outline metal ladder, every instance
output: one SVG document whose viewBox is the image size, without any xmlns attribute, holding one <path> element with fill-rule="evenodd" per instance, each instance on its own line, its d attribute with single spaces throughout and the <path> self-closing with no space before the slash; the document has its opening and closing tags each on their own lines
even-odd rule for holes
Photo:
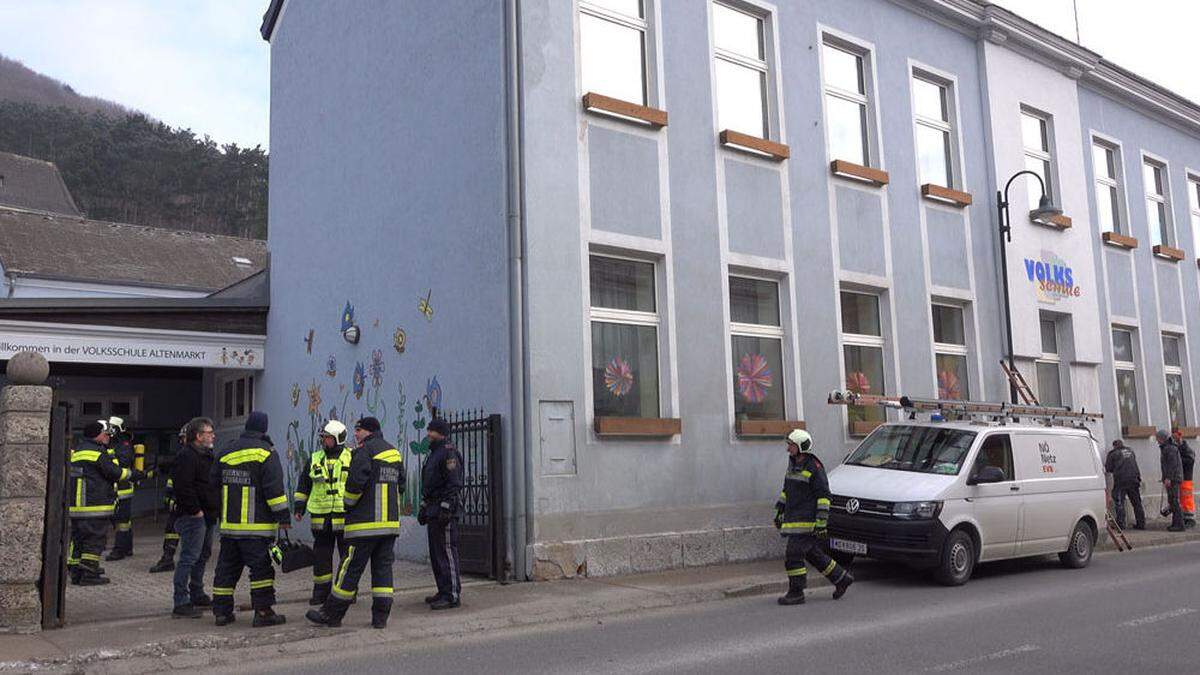
<svg viewBox="0 0 1200 675">
<path fill-rule="evenodd" d="M 1015 366 L 1011 367 L 1002 359 L 1000 363 L 1002 369 L 1009 381 L 1010 385 L 1018 394 L 1025 405 L 1040 406 L 1041 404 L 1023 376 Z"/>
</svg>

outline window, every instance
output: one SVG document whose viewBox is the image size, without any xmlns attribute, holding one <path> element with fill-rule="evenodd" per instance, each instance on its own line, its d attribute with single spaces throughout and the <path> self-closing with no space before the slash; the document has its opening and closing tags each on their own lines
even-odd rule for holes
<svg viewBox="0 0 1200 675">
<path fill-rule="evenodd" d="M 1176 427 L 1187 426 L 1188 421 L 1186 410 L 1184 387 L 1184 377 L 1182 356 L 1181 337 L 1173 335 L 1163 335 L 1162 339 L 1164 359 L 1164 365 L 1171 426 Z"/>
<path fill-rule="evenodd" d="M 1139 426 L 1140 416 L 1137 387 L 1137 372 L 1135 362 L 1133 332 L 1126 329 L 1113 328 L 1112 336 L 1117 389 L 1121 426 L 1126 427 Z"/>
<path fill-rule="evenodd" d="M 1193 176 L 1189 176 L 1188 184 L 1188 188 L 1190 219 L 1196 255 L 1200 257 L 1200 178 Z"/>
<path fill-rule="evenodd" d="M 954 188 L 956 184 L 953 155 L 952 101 L 948 86 L 918 73 L 914 73 L 912 84 L 920 183 Z"/>
<path fill-rule="evenodd" d="M 1054 320 L 1046 319 L 1040 319 L 1041 343 L 1041 356 L 1035 363 L 1038 401 L 1044 406 L 1064 406 L 1063 400 L 1060 375 L 1061 361 L 1058 345 L 1057 334 L 1057 324 Z"/>
<path fill-rule="evenodd" d="M 961 307 L 933 304 L 932 309 L 935 360 L 938 394 L 939 399 L 948 399 L 965 400 L 970 398 L 967 350 L 964 327 L 964 314 Z"/>
<path fill-rule="evenodd" d="M 1095 192 L 1098 223 L 1101 232 L 1114 232 L 1120 234 L 1127 234 L 1127 228 L 1123 218 L 1123 201 L 1124 195 L 1122 169 L 1117 149 L 1113 146 L 1100 141 L 1094 141 L 1092 149 L 1093 153 L 1093 169 L 1095 177 Z"/>
<path fill-rule="evenodd" d="M 1053 180 L 1053 161 L 1050 119 L 1022 109 L 1021 122 L 1025 169 L 1032 171 L 1042 178 L 1045 186 L 1045 194 L 1053 200 L 1056 187 Z M 1027 186 L 1030 210 L 1038 209 L 1041 195 L 1031 181 Z"/>
<path fill-rule="evenodd" d="M 78 425 L 82 426 L 91 420 L 100 419 L 106 419 L 112 416 L 120 417 L 125 421 L 127 429 L 139 421 L 140 397 L 102 394 L 75 394 L 67 393 L 62 399 L 73 408 L 73 417 Z"/>
<path fill-rule="evenodd" d="M 869 109 L 869 78 L 865 55 L 839 43 L 826 36 L 823 48 L 824 86 L 830 159 L 843 160 L 870 167 L 872 151 L 870 139 L 871 133 L 871 115 Z"/>
<path fill-rule="evenodd" d="M 886 391 L 883 354 L 884 341 L 880 316 L 880 304 L 878 296 L 855 292 L 843 291 L 841 295 L 842 337 L 847 390 L 859 394 L 884 395 Z M 850 421 L 875 422 L 884 420 L 883 410 L 877 406 L 851 406 L 849 410 Z"/>
<path fill-rule="evenodd" d="M 254 408 L 254 376 L 231 373 L 225 375 L 223 380 L 218 380 L 219 399 L 217 409 L 219 413 L 219 422 L 225 424 L 245 419 Z"/>
<path fill-rule="evenodd" d="M 579 0 L 580 51 L 583 91 L 601 94 L 641 105 L 647 105 L 646 66 L 646 36 L 648 31 L 643 0 Z"/>
<path fill-rule="evenodd" d="M 1166 169 L 1164 165 L 1147 158 L 1144 162 L 1143 169 L 1143 177 L 1146 196 L 1146 206 L 1151 245 L 1159 245 L 1172 246 L 1174 239 L 1171 232 L 1171 218 L 1166 173 Z"/>
<path fill-rule="evenodd" d="M 594 411 L 596 416 L 657 418 L 660 414 L 659 397 L 659 349 L 655 267 L 652 263 L 592 255 L 590 262 L 592 357 Z"/>
<path fill-rule="evenodd" d="M 972 475 L 978 475 L 982 469 L 989 467 L 999 468 L 1003 473 L 1007 482 L 1015 479 L 1010 437 L 1008 434 L 994 434 L 985 438 L 981 446 L 975 461 Z"/>
<path fill-rule="evenodd" d="M 768 77 L 763 19 L 759 17 L 720 3 L 713 3 L 713 16 L 714 49 L 718 111 L 718 123 L 721 128 L 740 132 L 765 139 L 770 137 Z"/>
<path fill-rule="evenodd" d="M 919 426 L 895 425 L 884 427 L 874 433 L 847 457 L 845 464 L 946 475 L 957 475 L 976 437 L 975 432 L 936 426 Z"/>
<path fill-rule="evenodd" d="M 780 320 L 778 283 L 772 281 L 732 276 L 729 278 L 733 369 L 733 383 L 735 395 L 735 416 L 739 419 L 765 419 L 780 420 L 785 418 L 785 392 L 783 384 L 783 331 Z"/>
</svg>

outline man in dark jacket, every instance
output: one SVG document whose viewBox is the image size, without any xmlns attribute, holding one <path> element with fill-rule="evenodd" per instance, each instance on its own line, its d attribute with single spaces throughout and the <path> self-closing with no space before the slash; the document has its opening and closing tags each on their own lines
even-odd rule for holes
<svg viewBox="0 0 1200 675">
<path fill-rule="evenodd" d="M 1183 520 L 1180 499 L 1180 490 L 1184 475 L 1181 455 L 1179 449 L 1172 440 L 1167 432 L 1161 430 L 1156 433 L 1156 438 L 1159 443 L 1162 481 L 1167 493 L 1168 504 L 1172 517 L 1172 522 L 1167 531 L 1176 532 L 1184 530 Z"/>
<path fill-rule="evenodd" d="M 831 496 L 824 466 L 812 451 L 812 438 L 804 429 L 795 429 L 788 435 L 787 442 L 789 464 L 782 491 L 776 505 L 775 525 L 787 539 L 785 565 L 789 586 L 787 593 L 778 599 L 780 605 L 796 605 L 805 603 L 804 593 L 807 573 L 806 562 L 810 563 L 834 584 L 833 599 L 840 599 L 854 580 L 853 576 L 825 553 L 818 540 L 826 537 Z"/>
<path fill-rule="evenodd" d="M 382 435 L 380 422 L 375 417 L 364 417 L 355 424 L 355 437 L 359 446 L 353 450 L 344 492 L 345 522 L 344 536 L 348 546 L 347 555 L 341 565 L 330 594 L 320 609 L 311 610 L 305 614 L 308 620 L 319 625 L 337 628 L 356 595 L 359 581 L 368 564 L 371 570 L 372 604 L 372 628 L 382 629 L 386 627 L 393 601 L 393 576 L 394 548 L 400 529 L 400 498 L 405 475 L 402 456 Z"/>
<path fill-rule="evenodd" d="M 121 468 L 117 460 L 108 450 L 110 438 L 106 421 L 93 421 L 83 428 L 84 440 L 80 441 L 70 455 L 68 494 L 69 498 L 68 514 L 71 521 L 71 544 L 67 559 L 72 581 L 78 585 L 100 585 L 109 583 L 109 579 L 103 576 L 99 566 L 100 556 L 106 541 L 108 527 L 115 511 L 116 495 L 115 484 L 121 480 L 129 480 L 132 470 Z"/>
<path fill-rule="evenodd" d="M 169 466 L 160 460 L 159 466 L 166 477 L 166 481 L 162 496 L 167 515 L 164 528 L 162 556 L 150 569 L 149 573 L 155 573 L 171 571 L 175 569 L 175 557 L 179 542 L 179 536 L 175 528 L 176 514 L 173 476 Z M 177 441 L 177 448 L 176 457 L 181 453 L 187 445 L 187 424 L 180 429 Z"/>
<path fill-rule="evenodd" d="M 464 469 L 461 455 L 448 438 L 450 431 L 448 423 L 444 419 L 436 418 L 427 425 L 427 434 L 431 442 L 429 455 L 422 469 L 422 501 L 418 520 L 426 526 L 430 559 L 438 590 L 435 594 L 424 599 L 432 609 L 439 610 L 460 607 L 460 583 L 457 521 L 461 518 L 461 492 L 464 482 Z"/>
<path fill-rule="evenodd" d="M 253 627 L 263 627 L 284 624 L 287 618 L 274 612 L 272 608 L 275 603 L 274 572 L 270 551 L 279 530 L 290 528 L 288 498 L 284 488 L 282 464 L 267 435 L 268 417 L 264 412 L 254 411 L 248 416 L 244 431 L 239 438 L 225 445 L 212 464 L 209 482 L 221 491 L 220 546 L 213 582 L 213 610 L 218 627 L 234 622 L 234 592 L 244 567 L 249 569 L 251 603 L 254 609 Z"/>
<path fill-rule="evenodd" d="M 1193 477 L 1195 460 L 1195 453 L 1184 438 L 1180 428 L 1176 425 L 1172 430 L 1172 439 L 1180 451 L 1183 471 L 1183 481 L 1181 485 L 1181 506 L 1183 514 L 1184 528 L 1194 528 L 1196 524 Z"/>
<path fill-rule="evenodd" d="M 186 442 L 177 455 L 172 477 L 175 497 L 173 516 L 181 547 L 178 565 L 174 574 L 174 617 L 199 618 L 202 613 L 200 607 L 212 607 L 212 600 L 203 592 L 203 577 L 207 561 L 211 555 L 213 537 L 220 506 L 218 492 L 210 482 L 213 460 L 214 428 L 211 419 L 199 417 L 190 421 L 186 427 Z"/>
<path fill-rule="evenodd" d="M 1115 440 L 1105 460 L 1105 470 L 1113 476 L 1112 500 L 1114 517 L 1119 527 L 1126 528 L 1125 507 L 1125 500 L 1127 496 L 1133 506 L 1135 521 L 1134 528 L 1143 531 L 1146 527 L 1144 510 L 1140 493 L 1141 476 L 1135 453 L 1120 440 Z"/>
</svg>

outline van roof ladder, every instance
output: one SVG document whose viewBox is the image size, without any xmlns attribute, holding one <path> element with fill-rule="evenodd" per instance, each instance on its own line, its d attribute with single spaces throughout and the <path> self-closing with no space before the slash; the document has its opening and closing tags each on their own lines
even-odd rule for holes
<svg viewBox="0 0 1200 675">
<path fill-rule="evenodd" d="M 918 413 L 930 414 L 931 419 L 969 419 L 975 422 L 1001 424 L 1033 421 L 1049 426 L 1055 425 L 1081 427 L 1085 424 L 1103 419 L 1103 415 L 1082 410 L 1078 411 L 1063 407 L 942 399 L 926 399 L 903 396 L 884 396 L 863 394 L 842 390 L 835 390 L 828 396 L 828 403 L 832 405 L 863 406 L 877 406 L 899 410 L 908 414 L 909 419 L 915 420 Z"/>
</svg>

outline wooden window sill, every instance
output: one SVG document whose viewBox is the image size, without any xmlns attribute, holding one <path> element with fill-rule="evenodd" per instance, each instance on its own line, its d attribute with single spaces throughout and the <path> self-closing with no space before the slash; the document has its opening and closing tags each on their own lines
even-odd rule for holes
<svg viewBox="0 0 1200 675">
<path fill-rule="evenodd" d="M 1178 262 L 1184 260 L 1185 254 L 1183 250 L 1165 245 L 1155 245 L 1152 249 L 1154 255 L 1159 258 L 1173 262 Z"/>
<path fill-rule="evenodd" d="M 1180 427 L 1179 430 L 1184 438 L 1194 439 L 1200 437 L 1200 427 Z"/>
<path fill-rule="evenodd" d="M 968 206 L 972 203 L 973 199 L 971 194 L 931 183 L 928 183 L 921 186 L 920 191 L 922 196 L 928 200 L 938 203 L 947 204 L 961 208 Z"/>
<path fill-rule="evenodd" d="M 582 96 L 583 107 L 589 112 L 657 128 L 665 127 L 668 123 L 668 115 L 665 111 L 621 100 L 592 92 L 588 92 Z"/>
<path fill-rule="evenodd" d="M 1036 219 L 1030 219 L 1035 224 L 1040 225 L 1051 229 L 1064 230 L 1071 228 L 1073 224 L 1072 218 L 1062 214 L 1060 214 L 1044 220 Z"/>
<path fill-rule="evenodd" d="M 776 420 L 757 420 L 739 419 L 736 423 L 736 432 L 739 437 L 746 438 L 752 438 L 773 439 L 784 438 L 795 429 L 806 429 L 806 424 L 802 421 Z"/>
<path fill-rule="evenodd" d="M 889 174 L 882 170 L 864 166 L 843 160 L 833 160 L 830 165 L 831 172 L 836 176 L 869 183 L 878 186 L 883 186 L 889 183 Z"/>
<path fill-rule="evenodd" d="M 719 132 L 719 141 L 725 147 L 757 156 L 777 161 L 782 161 L 790 158 L 790 149 L 788 145 L 727 129 Z"/>
<path fill-rule="evenodd" d="M 851 421 L 849 424 L 849 435 L 852 437 L 864 437 L 868 435 L 877 428 L 883 425 L 883 421 L 860 421 Z"/>
<path fill-rule="evenodd" d="M 1104 232 L 1102 235 L 1102 241 L 1106 244 L 1120 248 L 1131 250 L 1136 249 L 1140 243 L 1136 238 L 1124 235 L 1114 232 Z"/>
<path fill-rule="evenodd" d="M 681 418 L 640 418 L 618 417 L 599 417 L 595 417 L 595 430 L 598 435 L 604 437 L 634 437 L 663 438 L 670 437 L 680 434 L 682 429 Z"/>
<path fill-rule="evenodd" d="M 1122 437 L 1128 439 L 1147 439 L 1155 437 L 1156 428 L 1152 426 L 1123 426 L 1121 429 Z"/>
</svg>

